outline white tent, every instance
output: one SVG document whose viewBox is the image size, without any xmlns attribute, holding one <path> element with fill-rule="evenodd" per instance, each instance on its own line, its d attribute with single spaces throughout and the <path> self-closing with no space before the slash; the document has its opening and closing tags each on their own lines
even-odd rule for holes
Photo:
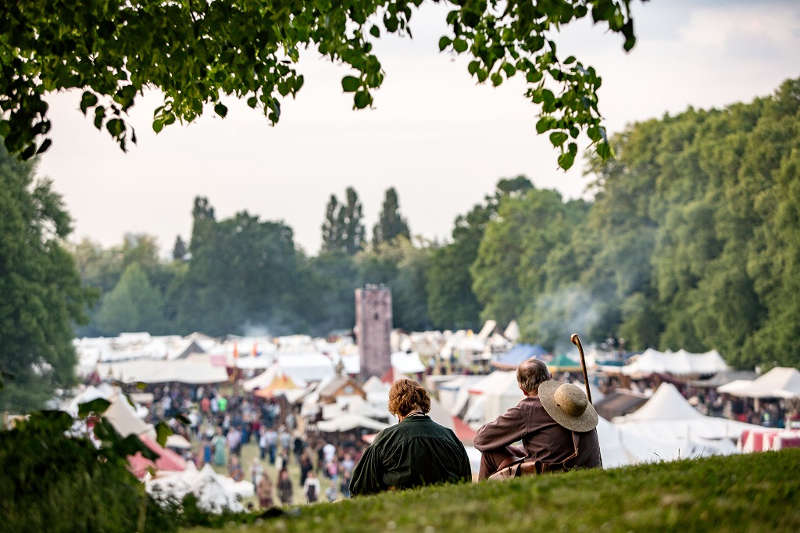
<svg viewBox="0 0 800 533">
<path fill-rule="evenodd" d="M 518 324 L 514 319 L 508 325 L 505 330 L 503 334 L 504 337 L 513 343 L 517 342 L 520 336 L 520 330 Z"/>
<path fill-rule="evenodd" d="M 101 378 L 112 377 L 124 383 L 142 382 L 147 383 L 161 383 L 174 382 L 192 384 L 199 384 L 220 383 L 228 380 L 228 375 L 224 367 L 212 366 L 208 357 L 204 355 L 196 356 L 192 355 L 184 359 L 168 360 L 155 360 L 141 359 L 116 363 L 98 364 L 98 371 Z"/>
<path fill-rule="evenodd" d="M 382 423 L 360 415 L 352 414 L 341 414 L 332 420 L 317 422 L 317 428 L 322 432 L 350 431 L 358 428 L 362 428 L 380 431 L 388 427 L 388 424 Z"/>
<path fill-rule="evenodd" d="M 469 386 L 469 393 L 473 395 L 481 395 L 483 408 L 482 416 L 479 417 L 480 421 L 484 422 L 495 418 L 520 401 L 523 396 L 516 379 L 516 373 L 512 371 L 496 371 Z M 474 420 L 479 416 L 473 403 L 468 410 L 468 419 Z"/>
<path fill-rule="evenodd" d="M 331 357 L 321 353 L 315 352 L 308 352 L 306 353 L 279 353 L 277 357 L 277 363 L 280 369 L 294 381 L 302 380 L 306 382 L 313 381 L 319 381 L 325 378 L 335 376 L 334 362 Z"/>
<path fill-rule="evenodd" d="M 719 392 L 731 394 L 738 397 L 761 398 L 789 398 L 800 397 L 800 371 L 794 368 L 782 367 L 776 367 L 752 381 L 738 380 L 722 386 L 717 389 Z"/>
<path fill-rule="evenodd" d="M 660 441 L 688 441 L 716 446 L 729 451 L 731 442 L 725 443 L 705 442 L 726 439 L 737 439 L 745 429 L 752 429 L 760 427 L 731 420 L 703 415 L 693 408 L 671 383 L 662 383 L 647 403 L 632 413 L 622 417 L 615 418 L 614 422 L 629 430 L 647 438 Z"/>
<path fill-rule="evenodd" d="M 440 402 L 433 398 L 431 398 L 431 403 L 430 410 L 428 414 L 433 421 L 452 430 L 455 430 L 453 416 L 444 408 Z"/>
<path fill-rule="evenodd" d="M 655 373 L 666 373 L 674 375 L 704 375 L 730 370 L 720 355 L 716 350 L 700 354 L 695 354 L 682 350 L 675 352 L 660 352 L 651 348 L 636 357 L 633 362 L 621 368 L 622 373 L 628 375 L 647 375 Z"/>
<path fill-rule="evenodd" d="M 417 353 L 413 352 L 396 352 L 391 355 L 391 362 L 395 375 L 400 374 L 417 374 L 425 371 L 425 367 L 422 363 Z"/>
<path fill-rule="evenodd" d="M 117 431 L 121 436 L 125 437 L 132 434 L 136 435 L 149 434 L 153 436 L 155 435 L 152 425 L 147 424 L 138 417 L 133 406 L 132 407 L 120 392 L 114 396 L 110 398 L 110 405 L 103 415 Z"/>
</svg>

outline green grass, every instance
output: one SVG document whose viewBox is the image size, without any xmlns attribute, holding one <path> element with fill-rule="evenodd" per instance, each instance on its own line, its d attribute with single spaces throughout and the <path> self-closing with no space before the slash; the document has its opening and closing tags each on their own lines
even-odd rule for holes
<svg viewBox="0 0 800 533">
<path fill-rule="evenodd" d="M 263 531 L 300 532 L 412 531 L 416 533 L 449 532 L 609 531 L 800 531 L 800 449 L 775 452 L 657 464 L 602 471 L 583 471 L 497 482 L 438 486 L 294 508 L 285 515 L 248 526 L 230 524 L 226 531 L 254 533 Z"/>
</svg>

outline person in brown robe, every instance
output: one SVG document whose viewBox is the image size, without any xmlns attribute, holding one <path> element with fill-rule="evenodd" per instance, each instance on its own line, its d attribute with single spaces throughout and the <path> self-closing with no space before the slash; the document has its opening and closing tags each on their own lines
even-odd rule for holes
<svg viewBox="0 0 800 533">
<path fill-rule="evenodd" d="M 274 505 L 273 500 L 273 496 L 272 483 L 266 471 L 265 471 L 261 477 L 257 487 L 257 493 L 259 504 L 262 509 L 266 509 L 271 507 Z"/>
<path fill-rule="evenodd" d="M 566 470 L 579 467 L 588 468 L 603 467 L 596 428 L 597 415 L 583 392 L 576 385 L 562 384 L 551 380 L 551 376 L 546 366 L 542 361 L 533 358 L 521 363 L 517 370 L 517 381 L 524 396 L 519 403 L 494 420 L 481 427 L 474 438 L 474 445 L 482 454 L 479 476 L 479 480 L 485 479 L 507 466 L 524 461 L 538 461 L 548 470 Z M 540 399 L 539 394 L 542 385 L 547 388 L 548 396 Z M 515 446 L 511 444 L 521 440 L 522 446 Z M 562 399 L 559 406 L 558 398 Z"/>
</svg>

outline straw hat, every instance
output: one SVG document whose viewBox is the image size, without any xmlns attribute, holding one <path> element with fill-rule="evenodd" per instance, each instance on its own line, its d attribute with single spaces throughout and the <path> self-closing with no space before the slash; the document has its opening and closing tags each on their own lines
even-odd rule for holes
<svg viewBox="0 0 800 533">
<path fill-rule="evenodd" d="M 598 425 L 598 415 L 593 406 L 589 403 L 583 390 L 574 384 L 564 383 L 553 380 L 549 380 L 539 384 L 538 395 L 545 410 L 558 424 L 572 431 L 581 432 L 591 431 Z"/>
</svg>

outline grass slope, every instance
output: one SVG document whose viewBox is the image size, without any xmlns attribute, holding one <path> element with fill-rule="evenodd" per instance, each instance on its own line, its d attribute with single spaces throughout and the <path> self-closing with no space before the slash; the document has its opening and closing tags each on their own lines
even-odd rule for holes
<svg viewBox="0 0 800 533">
<path fill-rule="evenodd" d="M 231 525 L 227 530 L 254 533 L 262 531 L 299 532 L 413 531 L 418 533 L 484 531 L 642 531 L 647 530 L 696 531 L 800 531 L 800 449 L 787 451 L 693 460 L 600 471 L 582 471 L 498 482 L 439 486 L 292 509 L 286 516 L 266 520 L 254 526 Z"/>
</svg>

